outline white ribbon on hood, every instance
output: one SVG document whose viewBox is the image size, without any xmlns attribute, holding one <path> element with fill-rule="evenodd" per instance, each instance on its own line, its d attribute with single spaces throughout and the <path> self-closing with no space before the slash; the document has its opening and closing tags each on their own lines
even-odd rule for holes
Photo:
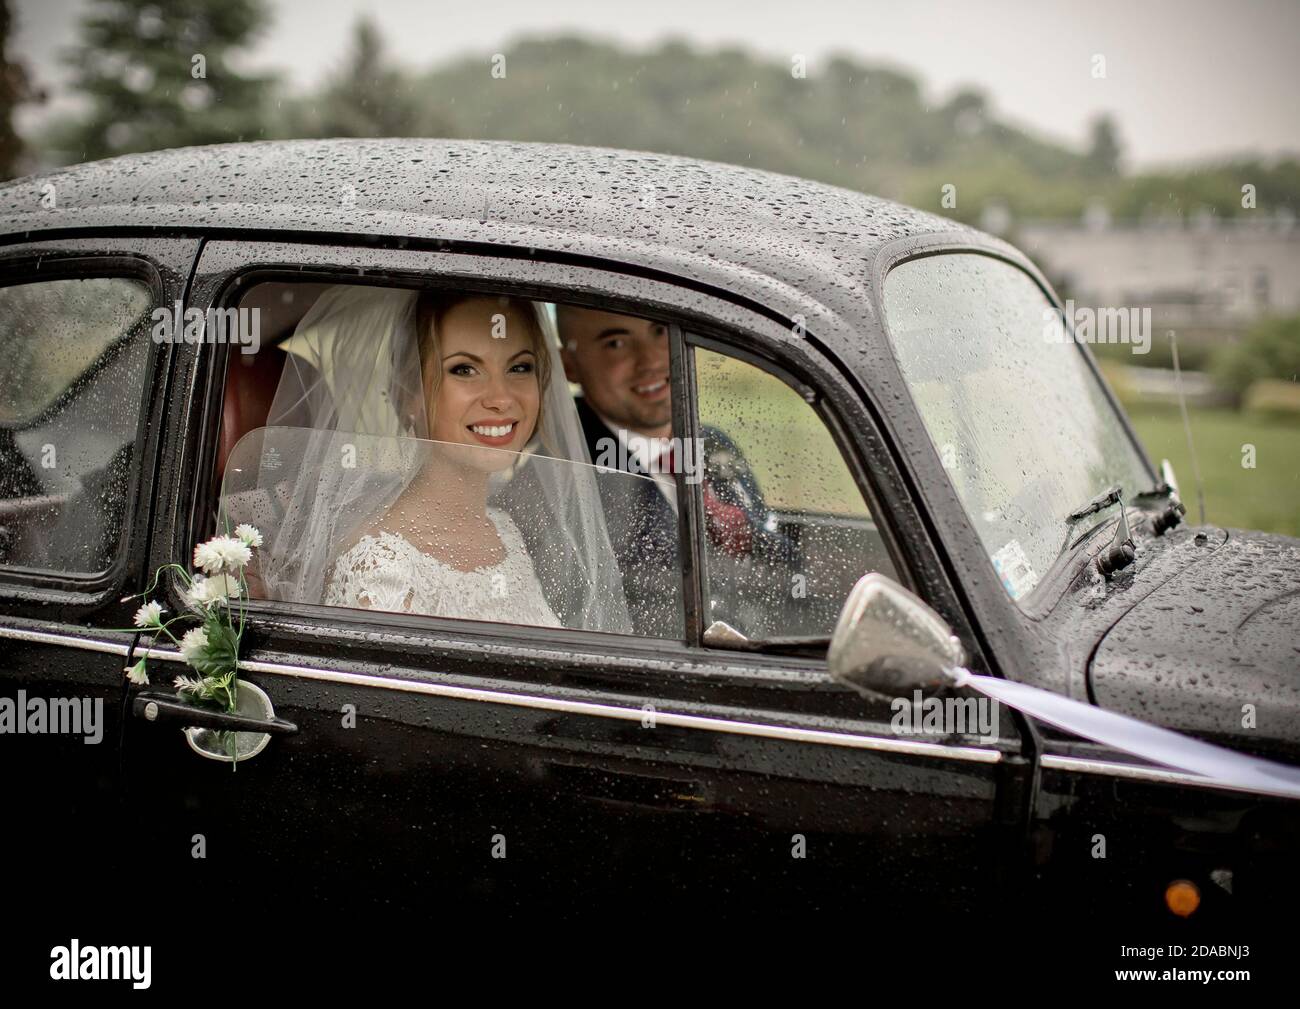
<svg viewBox="0 0 1300 1009">
<path fill-rule="evenodd" d="M 1167 767 L 1206 778 L 1206 783 L 1293 798 L 1300 798 L 1300 767 L 1288 766 L 1207 743 L 1184 734 L 1018 682 L 973 673 L 961 668 L 947 671 L 957 686 L 969 687 L 993 699 L 1062 730 Z"/>
</svg>

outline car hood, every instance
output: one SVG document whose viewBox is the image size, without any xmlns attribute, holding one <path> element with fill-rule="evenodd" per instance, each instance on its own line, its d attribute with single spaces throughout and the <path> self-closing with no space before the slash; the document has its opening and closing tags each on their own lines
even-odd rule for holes
<svg viewBox="0 0 1300 1009">
<path fill-rule="evenodd" d="M 1090 689 L 1097 705 L 1167 727 L 1231 743 L 1237 748 L 1300 759 L 1300 540 L 1264 533 L 1230 530 L 1225 544 L 1144 598 L 1106 633 L 1090 665 Z"/>
</svg>

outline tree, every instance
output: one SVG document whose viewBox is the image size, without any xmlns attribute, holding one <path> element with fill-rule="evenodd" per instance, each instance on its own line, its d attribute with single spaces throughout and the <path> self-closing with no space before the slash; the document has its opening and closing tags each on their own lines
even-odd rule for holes
<svg viewBox="0 0 1300 1009">
<path fill-rule="evenodd" d="M 166 5 L 148 0 L 95 0 L 91 10 L 81 21 L 81 43 L 65 57 L 74 70 L 73 87 L 90 102 L 86 116 L 56 125 L 50 138 L 68 161 L 91 160 L 136 151 L 257 138 L 264 135 L 264 94 L 275 78 L 238 73 L 232 65 L 232 57 L 249 45 L 268 22 L 262 0 L 167 0 Z"/>
<path fill-rule="evenodd" d="M 1281 316 L 1261 319 L 1252 325 L 1241 341 L 1220 346 L 1212 357 L 1211 368 L 1220 384 L 1240 400 L 1254 381 L 1270 378 L 1294 383 L 1300 380 L 1300 316 Z"/>
<path fill-rule="evenodd" d="M 451 134 L 441 117 L 429 115 L 422 107 L 425 103 L 417 98 L 413 81 L 400 69 L 385 65 L 384 44 L 378 28 L 367 18 L 360 18 L 354 27 L 351 50 L 342 67 L 328 78 L 317 94 L 293 103 L 286 117 L 286 133 L 301 137 L 367 137 L 410 136 L 432 132 L 445 136 Z"/>
<path fill-rule="evenodd" d="M 964 88 L 954 95 L 944 106 L 942 112 L 951 129 L 959 136 L 970 136 L 982 131 L 988 112 L 987 100 L 981 91 L 970 88 Z"/>
<path fill-rule="evenodd" d="M 8 51 L 9 40 L 14 23 L 8 0 L 0 0 L 0 180 L 7 179 L 23 174 L 27 169 L 24 163 L 25 145 L 14 129 L 13 114 L 16 106 L 25 102 L 45 100 L 44 92 L 34 87 L 23 62 L 10 58 Z"/>
<path fill-rule="evenodd" d="M 1090 139 L 1088 151 L 1085 157 L 1085 168 L 1089 174 L 1100 176 L 1118 174 L 1121 151 L 1116 124 L 1110 115 L 1101 115 L 1092 121 L 1090 128 Z"/>
</svg>

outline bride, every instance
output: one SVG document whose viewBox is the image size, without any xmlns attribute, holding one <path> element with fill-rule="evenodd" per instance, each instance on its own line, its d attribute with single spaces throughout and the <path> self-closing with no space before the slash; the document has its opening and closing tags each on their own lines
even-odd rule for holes
<svg viewBox="0 0 1300 1009">
<path fill-rule="evenodd" d="M 435 298 L 426 293 L 417 304 L 419 345 L 430 438 L 443 444 L 443 451 L 433 452 L 396 501 L 337 561 L 323 597 L 326 604 L 560 627 L 546 600 L 517 527 L 505 510 L 488 507 L 488 476 L 510 466 L 536 430 L 541 398 L 541 361 L 547 361 L 545 339 L 535 316 L 518 302 L 486 297 Z M 460 445 L 485 447 L 487 451 L 466 451 Z"/>
<path fill-rule="evenodd" d="M 630 629 L 616 559 L 609 541 L 596 480 L 606 478 L 590 466 L 576 410 L 565 385 L 551 319 L 541 304 L 492 295 L 337 285 L 323 293 L 281 347 L 289 356 L 265 427 L 242 439 L 227 467 L 222 509 L 231 517 L 237 502 L 261 501 L 258 519 L 269 532 L 261 557 L 260 582 L 269 598 L 456 618 L 616 631 Z"/>
</svg>

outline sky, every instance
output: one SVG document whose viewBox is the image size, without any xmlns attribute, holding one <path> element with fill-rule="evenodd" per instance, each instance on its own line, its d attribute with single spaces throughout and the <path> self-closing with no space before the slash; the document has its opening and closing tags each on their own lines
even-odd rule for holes
<svg viewBox="0 0 1300 1009">
<path fill-rule="evenodd" d="M 355 19 L 367 13 L 378 23 L 393 59 L 420 69 L 466 52 L 498 52 L 519 35 L 577 32 L 641 48 L 672 35 L 704 48 L 736 44 L 789 64 L 795 53 L 805 56 L 810 77 L 830 54 L 843 51 L 862 61 L 887 63 L 919 75 L 930 98 L 939 103 L 962 85 L 984 89 L 1000 117 L 1050 138 L 1082 147 L 1090 118 L 1107 111 L 1118 121 L 1128 164 L 1144 169 L 1247 152 L 1269 155 L 1300 152 L 1300 59 L 1300 0 L 922 0 L 744 0 L 662 0 L 640 5 L 574 0 L 482 0 L 453 4 L 423 0 L 269 0 L 275 22 L 250 53 L 247 69 L 277 69 L 297 88 L 309 86 L 341 61 Z M 28 58 L 30 68 L 56 99 L 51 108 L 67 107 L 59 52 L 75 40 L 77 19 L 90 0 L 16 0 L 17 31 L 10 52 Z M 1104 57 L 1105 77 L 1094 76 L 1098 56 Z"/>
</svg>

